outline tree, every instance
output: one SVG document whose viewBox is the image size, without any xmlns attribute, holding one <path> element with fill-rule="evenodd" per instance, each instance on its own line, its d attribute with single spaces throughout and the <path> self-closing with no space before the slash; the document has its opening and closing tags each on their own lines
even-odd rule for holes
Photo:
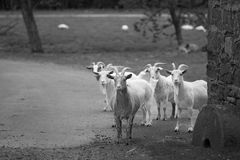
<svg viewBox="0 0 240 160">
<path fill-rule="evenodd" d="M 147 16 L 143 18 L 135 24 L 135 30 L 141 32 L 142 32 L 144 36 L 148 30 L 149 31 L 153 34 L 153 41 L 156 42 L 160 35 L 169 36 L 171 37 L 175 35 L 179 46 L 183 43 L 183 38 L 181 28 L 182 24 L 187 23 L 195 23 L 191 25 L 199 25 L 199 23 L 201 23 L 206 22 L 206 18 L 204 14 L 198 10 L 195 9 L 206 5 L 207 0 L 154 0 L 152 1 L 142 0 L 145 1 L 144 5 L 146 10 L 145 15 Z M 166 13 L 166 11 L 168 12 L 170 16 L 167 21 L 168 23 L 166 24 L 158 23 L 158 21 L 163 13 Z M 165 33 L 164 30 L 170 26 L 174 26 L 175 32 L 170 34 L 169 33 Z"/>
<path fill-rule="evenodd" d="M 22 14 L 26 28 L 27 32 L 32 53 L 43 53 L 43 51 L 40 37 L 39 36 L 38 29 L 34 18 L 33 11 L 32 7 L 31 0 L 20 0 L 20 2 Z"/>
</svg>

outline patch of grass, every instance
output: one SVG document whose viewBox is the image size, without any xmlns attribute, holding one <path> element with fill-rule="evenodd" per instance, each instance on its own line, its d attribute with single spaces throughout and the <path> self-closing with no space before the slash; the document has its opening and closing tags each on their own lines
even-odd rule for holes
<svg viewBox="0 0 240 160">
<path fill-rule="evenodd" d="M 171 69 L 170 62 L 176 62 L 176 64 L 184 63 L 189 65 L 190 69 L 188 74 L 186 74 L 186 79 L 190 80 L 199 79 L 206 79 L 206 68 L 205 70 L 206 57 L 205 53 L 198 52 L 188 55 L 179 54 L 176 48 L 177 46 L 175 40 L 171 40 L 165 37 L 161 37 L 160 41 L 156 43 L 152 43 L 151 37 L 144 38 L 138 33 L 134 31 L 133 24 L 140 19 L 138 18 L 113 18 L 109 17 L 103 18 L 81 18 L 65 17 L 61 18 L 36 18 L 45 53 L 32 55 L 29 51 L 28 46 L 28 41 L 25 28 L 21 18 L 17 27 L 10 33 L 6 36 L 1 36 L 0 41 L 0 58 L 31 60 L 42 62 L 51 62 L 59 64 L 70 65 L 82 68 L 94 61 L 102 61 L 106 63 L 112 63 L 118 65 L 130 66 L 135 72 L 139 72 L 147 63 L 164 62 L 168 63 L 165 68 Z M 195 31 L 187 31 L 183 33 L 185 41 L 188 42 L 195 43 L 201 46 L 206 45 L 206 36 L 203 32 Z M 56 27 L 62 23 L 69 25 L 70 29 L 68 30 L 60 30 Z M 124 32 L 120 29 L 123 24 L 127 24 L 130 28 L 128 32 Z M 64 13 L 69 14 L 69 11 L 63 12 L 44 12 L 44 14 Z M 0 24 L 4 24 L 7 20 L 2 18 Z M 170 32 L 174 31 L 172 27 L 169 31 Z M 110 13 L 108 10 L 106 13 Z"/>
</svg>

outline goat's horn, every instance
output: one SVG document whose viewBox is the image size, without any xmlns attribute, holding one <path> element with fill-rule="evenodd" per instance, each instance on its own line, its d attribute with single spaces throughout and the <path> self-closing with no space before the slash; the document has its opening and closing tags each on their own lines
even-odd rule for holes
<svg viewBox="0 0 240 160">
<path fill-rule="evenodd" d="M 111 63 L 107 65 L 106 68 L 108 68 L 112 67 L 112 64 Z"/>
<path fill-rule="evenodd" d="M 92 62 L 93 67 L 95 64 L 95 62 Z"/>
<path fill-rule="evenodd" d="M 184 64 L 180 64 L 178 68 L 180 70 L 184 70 L 184 67 L 186 69 L 190 68 L 188 66 Z"/>
<path fill-rule="evenodd" d="M 123 68 L 121 72 L 122 74 L 123 76 L 125 72 L 131 68 L 127 67 L 124 67 L 126 68 Z"/>
<path fill-rule="evenodd" d="M 147 64 L 147 66 L 146 64 L 144 68 L 149 68 L 153 65 L 150 64 Z"/>
<path fill-rule="evenodd" d="M 117 75 L 119 73 L 117 67 L 115 66 L 110 66 Z"/>
<path fill-rule="evenodd" d="M 97 66 L 101 65 L 105 66 L 105 64 L 103 62 L 99 61 L 99 63 L 98 61 L 96 65 L 99 65 Z"/>
<path fill-rule="evenodd" d="M 167 63 L 158 62 L 154 64 L 154 68 L 155 67 L 158 65 L 165 64 Z"/>
<path fill-rule="evenodd" d="M 175 63 L 172 63 L 172 66 L 175 71 L 176 67 Z"/>
</svg>

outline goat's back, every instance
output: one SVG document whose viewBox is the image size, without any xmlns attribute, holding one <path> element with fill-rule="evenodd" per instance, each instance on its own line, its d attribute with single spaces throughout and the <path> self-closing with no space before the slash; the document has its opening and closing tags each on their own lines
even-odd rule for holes
<svg viewBox="0 0 240 160">
<path fill-rule="evenodd" d="M 149 83 L 144 80 L 140 79 L 131 79 L 127 81 L 128 92 L 130 96 L 132 103 L 133 101 L 134 107 L 133 105 L 134 109 L 132 110 L 137 111 L 138 109 L 138 108 L 144 104 L 148 103 L 151 99 L 153 94 L 152 92 L 153 92 L 151 87 Z"/>
</svg>

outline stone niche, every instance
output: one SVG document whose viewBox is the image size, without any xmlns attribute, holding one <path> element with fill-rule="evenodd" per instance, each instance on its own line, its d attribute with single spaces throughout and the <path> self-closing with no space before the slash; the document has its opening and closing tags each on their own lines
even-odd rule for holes
<svg viewBox="0 0 240 160">
<path fill-rule="evenodd" d="M 214 149 L 222 149 L 225 147 L 240 147 L 240 0 L 209 0 L 209 6 L 208 16 L 209 20 L 208 33 L 208 63 L 207 67 L 208 85 L 208 98 L 209 96 L 208 104 L 199 114 L 195 124 L 192 143 L 197 146 L 210 147 Z"/>
</svg>

